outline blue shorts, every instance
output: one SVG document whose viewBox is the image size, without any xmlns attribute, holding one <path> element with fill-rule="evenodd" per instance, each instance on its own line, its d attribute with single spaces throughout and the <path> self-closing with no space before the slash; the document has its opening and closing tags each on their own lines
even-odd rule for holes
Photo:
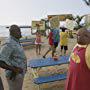
<svg viewBox="0 0 90 90">
<path fill-rule="evenodd" d="M 58 42 L 54 42 L 54 47 L 56 48 L 58 46 Z"/>
</svg>

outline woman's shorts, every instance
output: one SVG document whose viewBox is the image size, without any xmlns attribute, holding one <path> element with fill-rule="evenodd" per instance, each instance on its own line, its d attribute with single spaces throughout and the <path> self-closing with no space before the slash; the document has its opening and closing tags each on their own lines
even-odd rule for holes
<svg viewBox="0 0 90 90">
<path fill-rule="evenodd" d="M 61 49 L 61 50 L 64 49 L 64 50 L 68 50 L 68 46 L 63 46 L 62 44 Z"/>
<path fill-rule="evenodd" d="M 35 41 L 35 44 L 38 45 L 38 44 L 41 45 L 41 42 L 39 42 L 39 43 Z"/>
</svg>

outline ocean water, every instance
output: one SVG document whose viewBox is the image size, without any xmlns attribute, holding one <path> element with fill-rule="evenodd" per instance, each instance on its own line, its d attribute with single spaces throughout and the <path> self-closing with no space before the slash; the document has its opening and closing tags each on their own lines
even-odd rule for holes
<svg viewBox="0 0 90 90">
<path fill-rule="evenodd" d="M 1 27 L 0 28 L 0 37 L 9 37 L 9 28 L 7 28 L 3 26 Z M 21 28 L 21 32 L 23 37 L 26 36 L 32 36 L 31 33 L 31 29 L 29 28 Z"/>
</svg>

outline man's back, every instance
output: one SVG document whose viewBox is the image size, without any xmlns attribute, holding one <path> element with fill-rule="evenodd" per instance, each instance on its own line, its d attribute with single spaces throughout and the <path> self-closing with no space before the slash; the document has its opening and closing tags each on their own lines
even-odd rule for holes
<svg viewBox="0 0 90 90">
<path fill-rule="evenodd" d="M 59 42 L 60 40 L 59 30 L 57 29 L 53 29 L 53 38 L 54 42 Z"/>
</svg>

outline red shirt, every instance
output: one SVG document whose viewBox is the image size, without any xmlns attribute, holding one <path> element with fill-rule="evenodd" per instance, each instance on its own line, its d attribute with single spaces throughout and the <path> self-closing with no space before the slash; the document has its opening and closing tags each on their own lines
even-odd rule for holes
<svg viewBox="0 0 90 90">
<path fill-rule="evenodd" d="M 49 34 L 49 45 L 53 45 L 53 33 L 51 31 Z"/>
<path fill-rule="evenodd" d="M 71 54 L 70 60 L 70 64 L 69 68 L 68 77 L 67 77 L 65 90 L 90 90 L 90 71 L 87 66 L 85 59 L 85 54 L 86 48 L 78 47 L 78 46 L 74 49 L 73 54 Z M 79 59 L 75 58 L 76 55 L 77 57 L 78 55 Z"/>
</svg>

